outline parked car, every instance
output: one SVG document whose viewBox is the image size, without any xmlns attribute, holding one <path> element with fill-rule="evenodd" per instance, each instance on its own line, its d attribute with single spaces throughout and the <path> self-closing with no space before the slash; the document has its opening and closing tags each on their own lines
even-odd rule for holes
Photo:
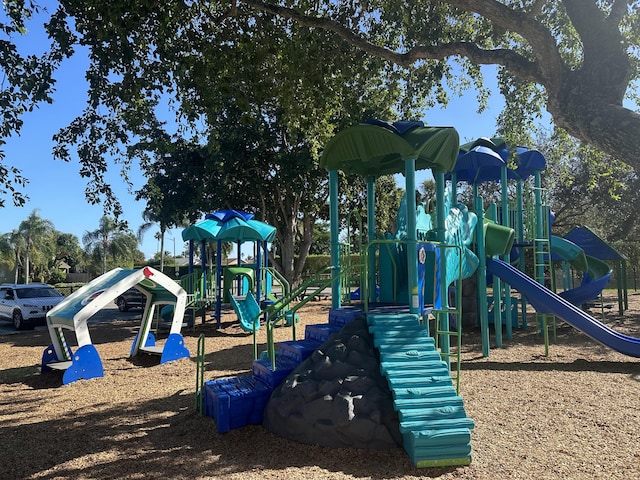
<svg viewBox="0 0 640 480">
<path fill-rule="evenodd" d="M 49 285 L 42 283 L 18 284 L 5 284 L 0 284 L 0 319 L 12 321 L 15 328 L 19 330 L 29 328 L 33 328 L 38 323 L 45 323 L 46 313 L 63 300 L 64 296 L 54 288 Z"/>
<path fill-rule="evenodd" d="M 132 287 L 118 297 L 116 298 L 115 302 L 120 312 L 125 312 L 132 308 L 139 308 L 144 309 L 146 302 L 146 296 L 141 292 L 134 287 Z"/>
</svg>

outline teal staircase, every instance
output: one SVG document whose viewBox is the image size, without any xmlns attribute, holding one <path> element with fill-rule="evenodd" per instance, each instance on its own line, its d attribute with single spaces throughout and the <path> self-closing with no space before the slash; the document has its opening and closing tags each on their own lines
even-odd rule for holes
<svg viewBox="0 0 640 480">
<path fill-rule="evenodd" d="M 374 338 L 374 344 L 380 353 L 381 371 L 386 377 L 393 395 L 395 409 L 399 416 L 403 445 L 415 466 L 420 468 L 467 465 L 471 462 L 471 430 L 474 426 L 473 420 L 467 417 L 462 399 L 457 393 L 452 381 L 448 365 L 442 359 L 435 346 L 434 339 L 428 335 L 426 327 L 420 324 L 418 315 L 408 314 L 371 313 L 367 315 L 369 330 Z"/>
</svg>

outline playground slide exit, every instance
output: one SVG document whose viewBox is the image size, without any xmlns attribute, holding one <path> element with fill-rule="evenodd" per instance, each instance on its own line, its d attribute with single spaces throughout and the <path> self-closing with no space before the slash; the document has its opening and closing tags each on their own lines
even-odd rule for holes
<svg viewBox="0 0 640 480">
<path fill-rule="evenodd" d="M 593 257 L 586 255 L 581 247 L 570 241 L 561 237 L 551 236 L 551 251 L 563 259 L 567 261 L 576 269 L 584 273 L 583 281 L 581 285 L 572 289 L 567 290 L 558 294 L 564 299 L 575 305 L 580 305 L 598 297 L 609 282 L 612 272 L 610 267 L 604 262 Z"/>
<path fill-rule="evenodd" d="M 606 326 L 575 306 L 514 267 L 503 261 L 488 257 L 487 262 L 487 270 L 505 281 L 523 294 L 538 313 L 555 315 L 570 324 L 596 341 L 625 355 L 640 358 L 640 339 L 622 334 Z"/>
</svg>

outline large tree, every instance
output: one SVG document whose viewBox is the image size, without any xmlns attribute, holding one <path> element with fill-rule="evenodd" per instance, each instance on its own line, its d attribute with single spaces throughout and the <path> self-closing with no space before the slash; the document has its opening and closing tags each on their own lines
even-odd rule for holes
<svg viewBox="0 0 640 480">
<path fill-rule="evenodd" d="M 508 101 L 502 123 L 511 128 L 528 124 L 532 115 L 545 104 L 555 123 L 575 137 L 640 170 L 640 114 L 622 106 L 626 95 L 638 102 L 636 89 L 639 76 L 640 15 L 637 0 L 526 0 L 522 1 L 470 0 L 353 2 L 348 0 L 317 2 L 268 2 L 261 0 L 237 0 L 258 10 L 294 20 L 300 24 L 319 30 L 332 32 L 369 55 L 385 59 L 401 68 L 411 70 L 421 81 L 425 70 L 437 77 L 436 81 L 452 76 L 450 59 L 459 60 L 469 78 L 477 83 L 481 79 L 478 65 L 498 65 L 501 92 Z"/>
<path fill-rule="evenodd" d="M 420 97 L 428 104 L 446 101 L 445 82 L 456 92 L 475 84 L 484 105 L 486 98 L 479 65 L 498 65 L 501 92 L 508 101 L 500 122 L 511 131 L 530 123 L 533 114 L 545 104 L 555 123 L 576 137 L 639 169 L 640 115 L 623 106 L 624 95 L 637 101 L 639 26 L 638 1 L 626 0 L 541 0 L 509 1 L 481 0 L 349 2 L 345 1 L 272 3 L 259 0 L 238 0 L 228 4 L 168 1 L 160 8 L 153 2 L 108 2 L 65 0 L 46 26 L 53 41 L 51 52 L 39 58 L 19 56 L 11 37 L 24 32 L 24 20 L 34 11 L 22 2 L 4 2 L 7 20 L 0 25 L 6 38 L 2 67 L 5 72 L 24 72 L 7 78 L 5 115 L 2 120 L 2 138 L 20 128 L 20 114 L 40 101 L 48 101 L 53 87 L 52 73 L 62 58 L 72 50 L 75 38 L 67 24 L 75 23 L 82 44 L 90 48 L 91 64 L 87 74 L 91 87 L 88 110 L 61 136 L 56 155 L 69 159 L 69 144 L 79 144 L 83 176 L 90 177 L 89 194 L 91 201 L 106 200 L 108 207 L 118 208 L 102 178 L 106 166 L 104 155 L 121 142 L 128 142 L 131 131 L 118 126 L 118 113 L 126 117 L 129 124 L 141 126 L 143 117 L 153 118 L 158 99 L 170 98 L 180 120 L 192 121 L 192 125 L 201 119 L 202 104 L 209 101 L 196 87 L 204 82 L 223 84 L 229 77 L 223 68 L 209 70 L 217 61 L 216 50 L 234 49 L 233 35 L 251 40 L 236 52 L 240 56 L 286 50 L 293 42 L 310 44 L 344 59 L 343 66 L 348 65 L 350 57 L 343 56 L 347 46 L 363 51 L 372 74 L 383 71 L 389 83 L 402 77 L 408 98 Z M 300 112 L 309 107 L 309 98 L 302 101 L 298 89 L 314 79 L 304 73 L 315 72 L 318 86 L 348 82 L 344 71 L 311 55 L 295 57 L 297 64 L 282 81 L 273 83 Z M 260 11 L 306 25 L 302 35 L 286 38 L 275 34 Z M 0 175 L 3 194 L 19 186 L 20 172 L 13 170 L 14 175 Z M 248 80 L 269 72 L 269 68 L 246 71 Z M 251 38 L 250 29 L 257 26 L 263 31 L 263 38 Z M 98 114 L 99 107 L 116 109 L 112 117 Z M 334 97 L 325 97 L 325 87 L 316 98 L 329 103 Z M 177 83 L 180 78 L 190 78 L 192 83 Z M 309 125 L 312 116 L 298 120 Z M 284 24 L 273 18 L 272 26 Z M 322 135 L 314 141 L 322 145 Z"/>
</svg>

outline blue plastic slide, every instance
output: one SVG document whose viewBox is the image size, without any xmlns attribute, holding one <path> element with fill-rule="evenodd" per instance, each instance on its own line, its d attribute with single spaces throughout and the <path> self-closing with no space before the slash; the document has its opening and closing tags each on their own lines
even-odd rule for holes
<svg viewBox="0 0 640 480">
<path fill-rule="evenodd" d="M 498 276 L 520 292 L 536 310 L 538 313 L 555 315 L 573 326 L 598 342 L 623 354 L 640 358 L 640 339 L 625 335 L 615 331 L 595 319 L 566 300 L 551 291 L 514 267 L 498 259 L 487 258 L 487 271 Z"/>
<path fill-rule="evenodd" d="M 612 273 L 610 267 L 604 262 L 593 257 L 586 255 L 581 247 L 570 241 L 561 237 L 551 236 L 551 251 L 564 260 L 569 261 L 574 268 L 584 273 L 582 284 L 575 288 L 559 293 L 560 296 L 571 303 L 578 306 L 598 297 L 609 282 Z"/>
</svg>

